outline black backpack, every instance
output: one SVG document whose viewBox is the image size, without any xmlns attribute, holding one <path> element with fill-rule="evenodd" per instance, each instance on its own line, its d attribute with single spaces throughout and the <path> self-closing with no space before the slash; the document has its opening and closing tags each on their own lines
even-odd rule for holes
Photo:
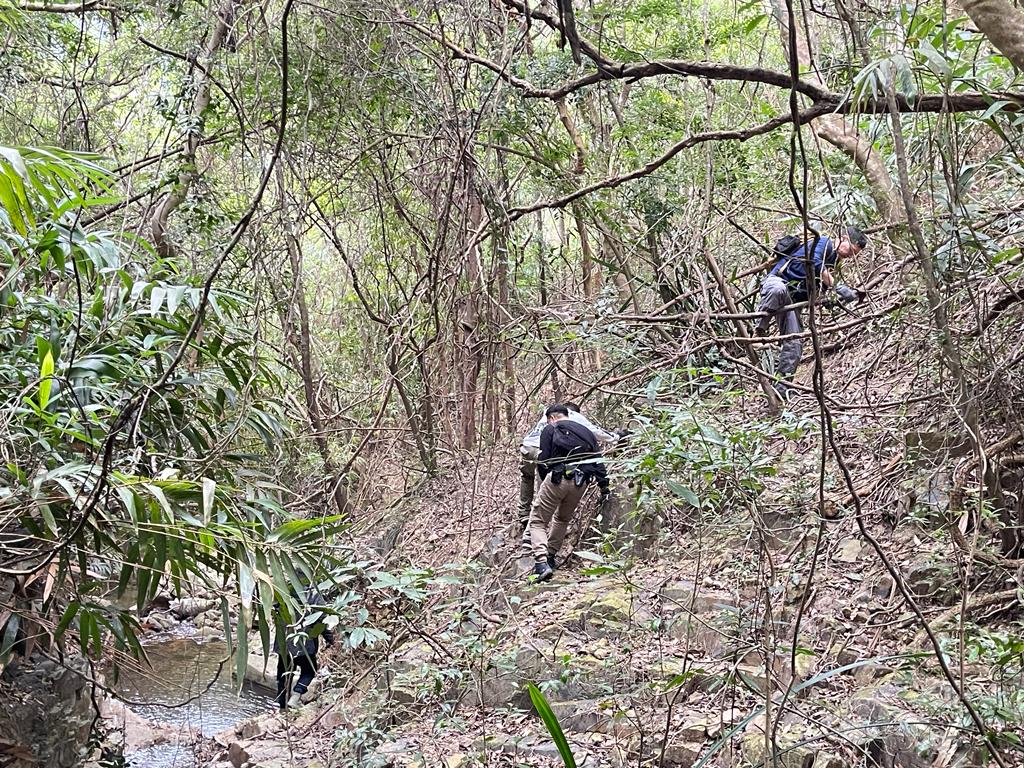
<svg viewBox="0 0 1024 768">
<path fill-rule="evenodd" d="M 594 448 L 578 434 L 573 430 L 557 423 L 552 426 L 554 426 L 554 432 L 552 439 L 554 447 L 564 452 L 565 457 L 584 454 L 591 454 Z"/>
<path fill-rule="evenodd" d="M 781 257 L 792 256 L 795 252 L 802 244 L 801 239 L 795 235 L 786 235 L 776 242 L 773 248 L 773 252 Z"/>
</svg>

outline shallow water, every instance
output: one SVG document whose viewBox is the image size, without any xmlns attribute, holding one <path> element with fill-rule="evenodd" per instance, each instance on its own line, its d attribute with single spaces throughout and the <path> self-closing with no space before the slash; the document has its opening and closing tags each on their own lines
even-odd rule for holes
<svg viewBox="0 0 1024 768">
<path fill-rule="evenodd" d="M 145 645 L 151 666 L 142 670 L 122 671 L 115 688 L 132 710 L 141 716 L 151 720 L 172 725 L 185 726 L 182 730 L 198 730 L 208 737 L 247 719 L 274 710 L 273 692 L 247 684 L 239 694 L 232 679 L 233 662 L 229 658 L 226 644 L 222 642 L 197 643 L 194 639 L 177 637 Z M 191 768 L 195 763 L 189 747 L 171 744 L 156 746 L 136 753 L 129 758 L 128 764 L 137 768 Z"/>
</svg>

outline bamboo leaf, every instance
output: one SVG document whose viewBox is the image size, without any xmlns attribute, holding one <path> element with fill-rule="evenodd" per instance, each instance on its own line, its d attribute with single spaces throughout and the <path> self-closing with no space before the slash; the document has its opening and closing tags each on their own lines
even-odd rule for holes
<svg viewBox="0 0 1024 768">
<path fill-rule="evenodd" d="M 570 747 L 558 720 L 540 689 L 534 683 L 528 683 L 528 690 L 532 702 L 550 734 L 562 759 L 565 768 L 576 768 L 575 760 Z"/>
<path fill-rule="evenodd" d="M 43 359 L 40 370 L 40 381 L 38 397 L 38 402 L 40 410 L 45 410 L 49 400 L 53 381 L 52 377 L 54 370 L 54 362 L 51 351 L 47 350 L 45 357 Z"/>
</svg>

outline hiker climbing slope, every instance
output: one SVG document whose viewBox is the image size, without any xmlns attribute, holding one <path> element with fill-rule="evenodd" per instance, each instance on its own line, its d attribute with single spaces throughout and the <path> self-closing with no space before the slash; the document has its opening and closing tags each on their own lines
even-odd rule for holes
<svg viewBox="0 0 1024 768">
<path fill-rule="evenodd" d="M 539 581 L 549 580 L 553 576 L 556 555 L 564 539 L 568 526 L 589 483 L 596 481 L 603 497 L 609 493 L 607 473 L 601 460 L 597 439 L 589 429 L 570 419 L 570 410 L 564 405 L 551 405 L 545 411 L 547 423 L 540 436 L 540 451 L 537 468 L 541 481 L 530 513 L 529 530 L 535 565 L 530 578 Z"/>
<path fill-rule="evenodd" d="M 523 539 L 524 549 L 530 550 L 529 522 L 530 514 L 536 492 L 539 487 L 541 479 L 537 472 L 537 463 L 540 453 L 541 435 L 548 423 L 546 411 L 541 414 L 536 426 L 523 438 L 520 448 L 520 466 L 521 480 L 518 512 L 519 520 L 523 530 Z M 620 438 L 620 434 L 603 429 L 595 424 L 582 414 L 578 405 L 572 402 L 565 402 L 569 420 L 586 428 L 595 437 L 600 448 L 608 449 L 614 446 Z"/>
<path fill-rule="evenodd" d="M 831 271 L 841 259 L 856 255 L 867 246 L 867 237 L 857 227 L 849 226 L 837 243 L 825 236 L 819 236 L 804 243 L 794 236 L 789 236 L 779 241 L 775 248 L 779 258 L 762 283 L 758 311 L 769 314 L 757 320 L 755 330 L 760 337 L 767 334 L 772 318 L 776 319 L 781 335 L 799 334 L 802 330 L 801 309 L 786 309 L 791 304 L 808 301 L 807 268 L 811 264 L 818 294 L 834 289 L 840 301 L 845 304 L 864 299 L 864 293 L 835 282 Z M 802 356 L 803 346 L 800 337 L 781 341 L 775 372 L 777 379 L 775 388 L 785 401 L 793 392 L 788 384 L 793 378 Z"/>
</svg>

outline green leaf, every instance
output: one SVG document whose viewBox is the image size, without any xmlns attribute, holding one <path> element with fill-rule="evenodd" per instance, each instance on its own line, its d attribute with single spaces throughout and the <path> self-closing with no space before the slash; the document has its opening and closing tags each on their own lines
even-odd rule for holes
<svg viewBox="0 0 1024 768">
<path fill-rule="evenodd" d="M 45 410 L 48 403 L 52 386 L 52 377 L 54 370 L 54 362 L 51 351 L 48 349 L 41 365 L 40 372 L 40 381 L 38 397 L 38 403 L 41 410 Z"/>
<path fill-rule="evenodd" d="M 72 601 L 67 607 L 62 616 L 55 630 L 54 635 L 55 638 L 60 638 L 73 620 L 80 606 L 79 601 Z"/>
<path fill-rule="evenodd" d="M 700 500 L 694 492 L 690 489 L 673 480 L 666 480 L 666 484 L 673 493 L 682 498 L 693 507 L 700 508 Z"/>
<path fill-rule="evenodd" d="M 528 690 L 532 702 L 550 734 L 560 755 L 565 768 L 576 768 L 575 759 L 562 729 L 555 715 L 543 694 L 535 684 L 528 682 Z"/>
<path fill-rule="evenodd" d="M 156 316 L 160 310 L 167 293 L 166 289 L 155 285 L 152 289 L 150 297 L 150 313 L 152 316 Z"/>
<path fill-rule="evenodd" d="M 54 536 L 57 536 L 59 532 L 55 518 L 49 504 L 40 504 L 39 509 L 47 528 Z"/>
<path fill-rule="evenodd" d="M 767 18 L 767 15 L 762 13 L 754 16 L 745 23 L 742 28 L 744 34 L 749 34 L 759 27 Z"/>
<path fill-rule="evenodd" d="M 9 617 L 3 634 L 3 638 L 0 642 L 0 660 L 6 658 L 13 648 L 16 642 L 21 618 L 18 614 L 14 614 Z"/>
<path fill-rule="evenodd" d="M 1006 107 L 1012 103 L 1007 100 L 997 100 L 980 116 L 980 120 L 985 121 L 989 119 L 998 112 L 1002 111 Z"/>
<path fill-rule="evenodd" d="M 4 166 L 0 165 L 0 206 L 6 210 L 13 226 L 23 237 L 27 235 L 27 228 L 21 205 L 10 178 L 3 171 Z"/>
</svg>

